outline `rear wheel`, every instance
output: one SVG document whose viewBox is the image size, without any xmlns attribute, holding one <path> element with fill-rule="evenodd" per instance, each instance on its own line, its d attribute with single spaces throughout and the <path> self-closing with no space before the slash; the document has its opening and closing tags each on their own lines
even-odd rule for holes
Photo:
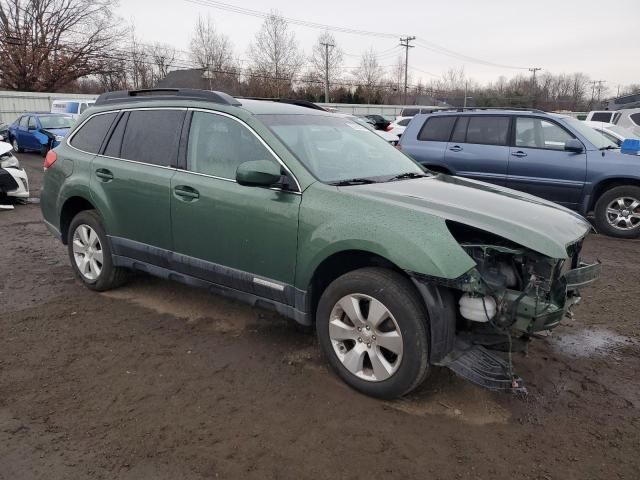
<svg viewBox="0 0 640 480">
<path fill-rule="evenodd" d="M 99 216 L 95 210 L 86 210 L 77 214 L 71 222 L 68 234 L 68 251 L 72 266 L 77 276 L 88 288 L 98 291 L 105 291 L 119 286 L 126 280 L 126 270 L 113 265 L 112 257 L 109 242 Z"/>
<path fill-rule="evenodd" d="M 397 272 L 381 268 L 363 268 L 343 275 L 330 284 L 322 295 L 318 306 L 316 318 L 317 333 L 322 351 L 333 369 L 347 384 L 366 394 L 383 398 L 394 398 L 406 394 L 422 383 L 428 372 L 428 349 L 427 318 L 422 302 L 410 281 Z"/>
<path fill-rule="evenodd" d="M 626 185 L 613 188 L 607 191 L 598 199 L 595 209 L 595 222 L 597 227 L 600 232 L 614 237 L 625 238 L 634 238 L 640 236 L 640 187 L 631 185 Z"/>
</svg>

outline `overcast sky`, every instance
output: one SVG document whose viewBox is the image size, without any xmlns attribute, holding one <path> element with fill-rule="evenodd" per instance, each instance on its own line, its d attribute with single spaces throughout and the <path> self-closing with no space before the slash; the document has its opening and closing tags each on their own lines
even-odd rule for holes
<svg viewBox="0 0 640 480">
<path fill-rule="evenodd" d="M 284 16 L 333 26 L 401 35 L 415 35 L 422 44 L 410 50 L 410 65 L 420 70 L 409 70 L 415 84 L 419 78 L 426 82 L 434 77 L 424 72 L 438 75 L 452 67 L 464 67 L 468 76 L 482 83 L 495 80 L 502 75 L 510 77 L 523 72 L 529 75 L 527 67 L 540 67 L 552 73 L 584 72 L 594 80 L 605 80 L 610 93 L 616 94 L 617 86 L 640 82 L 640 39 L 638 33 L 640 22 L 640 0 L 450 0 L 442 1 L 414 0 L 386 1 L 340 0 L 303 1 L 297 0 L 225 0 L 228 4 L 264 12 L 274 9 Z M 134 22 L 138 35 L 144 43 L 165 42 L 186 51 L 198 15 L 211 15 L 218 29 L 231 39 L 237 57 L 247 59 L 247 48 L 263 19 L 205 6 L 206 0 L 120 0 L 118 12 L 124 20 Z M 402 52 L 396 39 L 333 32 L 339 45 L 345 52 L 345 67 L 357 65 L 361 53 L 371 46 L 380 53 L 380 63 L 385 66 L 394 64 Z M 291 25 L 302 49 L 308 54 L 321 31 L 313 28 Z M 491 66 L 437 52 L 424 47 L 430 42 L 465 56 L 503 66 Z"/>
</svg>

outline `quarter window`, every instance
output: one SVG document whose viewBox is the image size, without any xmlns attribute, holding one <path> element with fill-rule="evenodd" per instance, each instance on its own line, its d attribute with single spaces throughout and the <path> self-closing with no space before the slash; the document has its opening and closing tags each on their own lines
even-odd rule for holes
<svg viewBox="0 0 640 480">
<path fill-rule="evenodd" d="M 27 128 L 28 124 L 29 118 L 28 116 L 22 116 L 20 120 L 19 125 L 24 128 Z"/>
<path fill-rule="evenodd" d="M 460 116 L 457 121 L 452 135 L 451 142 L 460 143 L 464 143 L 466 140 L 466 133 L 469 120 L 469 116 Z"/>
<path fill-rule="evenodd" d="M 570 134 L 556 124 L 542 119 L 527 117 L 520 117 L 516 119 L 516 126 L 515 145 L 519 147 L 536 148 L 555 150 L 564 150 L 565 142 L 573 138 Z"/>
<path fill-rule="evenodd" d="M 237 169 L 240 164 L 248 161 L 263 160 L 273 160 L 273 156 L 254 134 L 237 121 L 223 115 L 201 112 L 194 112 L 191 123 L 187 154 L 187 167 L 191 171 L 228 179 L 235 179 Z"/>
<path fill-rule="evenodd" d="M 466 139 L 466 143 L 494 145 L 507 145 L 508 134 L 509 130 L 509 117 L 474 115 L 469 117 Z"/>
<path fill-rule="evenodd" d="M 113 112 L 94 116 L 87 121 L 74 135 L 71 140 L 71 145 L 86 152 L 97 154 L 99 151 L 105 136 L 118 113 Z"/>
<path fill-rule="evenodd" d="M 632 121 L 636 126 L 640 126 L 640 113 L 635 113 L 630 115 L 630 118 Z"/>
<path fill-rule="evenodd" d="M 452 129 L 456 119 L 454 116 L 445 116 L 441 117 L 430 117 L 421 131 L 418 137 L 418 140 L 425 141 L 431 141 L 448 142 L 451 134 Z"/>
<path fill-rule="evenodd" d="M 137 110 L 130 112 L 121 146 L 121 158 L 161 166 L 170 166 L 176 161 L 183 118 L 185 112 L 177 110 Z"/>
</svg>

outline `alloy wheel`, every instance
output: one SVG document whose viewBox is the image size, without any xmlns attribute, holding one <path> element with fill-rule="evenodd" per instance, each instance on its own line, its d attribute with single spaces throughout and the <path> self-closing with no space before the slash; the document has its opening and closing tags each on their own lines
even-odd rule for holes
<svg viewBox="0 0 640 480">
<path fill-rule="evenodd" d="M 638 199 L 631 197 L 619 197 L 610 202 L 607 207 L 606 214 L 608 223 L 613 227 L 620 230 L 631 230 L 637 228 L 640 224 L 640 202 Z"/>
<path fill-rule="evenodd" d="M 376 382 L 386 380 L 396 373 L 401 364 L 403 351 L 403 343 L 400 329 L 395 319 L 387 307 L 379 301 L 370 296 L 362 294 L 350 294 L 340 299 L 332 309 L 329 322 L 329 335 L 335 354 L 345 368 L 359 378 L 367 381 Z"/>
<path fill-rule="evenodd" d="M 72 246 L 74 259 L 77 267 L 81 275 L 86 279 L 90 281 L 94 281 L 99 277 L 103 267 L 103 252 L 101 243 L 97 234 L 93 228 L 85 224 L 80 224 L 76 229 L 73 235 L 73 242 Z"/>
</svg>

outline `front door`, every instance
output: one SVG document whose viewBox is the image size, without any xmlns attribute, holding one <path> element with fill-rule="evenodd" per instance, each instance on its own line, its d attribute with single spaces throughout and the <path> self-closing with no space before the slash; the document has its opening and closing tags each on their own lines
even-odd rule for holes
<svg viewBox="0 0 640 480">
<path fill-rule="evenodd" d="M 243 123 L 231 116 L 219 113 L 194 111 L 191 122 L 187 151 L 186 170 L 178 170 L 172 180 L 171 214 L 176 267 L 182 272 L 221 285 L 285 303 L 290 303 L 296 263 L 298 217 L 301 195 L 296 191 L 241 185 L 235 182 L 236 169 L 243 161 L 270 160 L 277 163 L 275 156 L 256 134 Z"/>
<path fill-rule="evenodd" d="M 515 132 L 513 145 L 510 149 L 507 187 L 522 191 L 556 202 L 573 209 L 579 208 L 586 175 L 586 151 L 575 153 L 564 150 L 565 142 L 575 137 L 561 126 L 550 120 L 534 117 L 521 116 L 515 119 Z"/>
<path fill-rule="evenodd" d="M 115 254 L 168 268 L 172 244 L 170 210 L 171 195 L 170 182 L 175 173 L 181 129 L 186 110 L 156 109 L 142 109 L 124 113 L 119 120 L 102 154 L 95 157 L 91 166 L 91 192 L 97 207 L 102 212 L 106 230 L 111 239 Z"/>
</svg>

